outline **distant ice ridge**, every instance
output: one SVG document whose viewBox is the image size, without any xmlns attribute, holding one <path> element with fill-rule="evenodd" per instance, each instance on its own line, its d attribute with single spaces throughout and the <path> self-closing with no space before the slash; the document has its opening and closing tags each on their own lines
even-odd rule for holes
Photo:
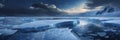
<svg viewBox="0 0 120 40">
<path fill-rule="evenodd" d="M 109 6 L 107 6 L 102 10 L 97 12 L 96 15 L 97 15 L 100 16 L 98 15 L 105 16 L 120 16 L 120 8 L 108 5 Z"/>
<path fill-rule="evenodd" d="M 103 21 L 106 23 L 111 23 L 120 24 L 120 20 L 112 20 L 108 21 Z"/>
</svg>

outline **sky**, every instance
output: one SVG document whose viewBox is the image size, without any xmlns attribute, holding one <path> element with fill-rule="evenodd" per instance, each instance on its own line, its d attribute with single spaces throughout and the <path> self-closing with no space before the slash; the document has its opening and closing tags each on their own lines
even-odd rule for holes
<svg viewBox="0 0 120 40">
<path fill-rule="evenodd" d="M 119 4 L 120 2 L 120 0 L 0 0 L 0 9 L 1 7 L 0 12 L 1 15 L 10 16 L 19 16 L 17 15 L 23 16 L 27 16 L 25 15 L 30 16 L 34 16 L 32 15 L 37 16 L 43 16 L 41 15 L 48 16 L 59 16 L 55 14 L 64 15 L 75 14 L 79 14 L 88 12 L 97 11 L 104 9 L 105 6 L 110 6 L 108 5 L 113 6 L 119 8 L 120 8 Z"/>
<path fill-rule="evenodd" d="M 65 9 L 77 6 L 78 4 L 79 6 L 81 2 L 82 3 L 86 0 L 11 0 L 13 1 L 9 0 L 6 0 L 5 3 L 7 6 L 12 7 L 19 7 L 17 6 L 22 7 L 28 7 L 34 3 L 43 2 L 45 4 L 51 5 L 52 4 L 56 5 L 58 8 Z"/>
</svg>

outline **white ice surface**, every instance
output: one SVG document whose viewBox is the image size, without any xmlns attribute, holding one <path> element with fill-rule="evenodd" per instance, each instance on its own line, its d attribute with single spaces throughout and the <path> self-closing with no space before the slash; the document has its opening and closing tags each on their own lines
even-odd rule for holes
<svg viewBox="0 0 120 40">
<path fill-rule="evenodd" d="M 113 23 L 120 24 L 120 20 L 112 20 L 108 21 L 104 21 L 103 23 Z"/>
<path fill-rule="evenodd" d="M 34 21 L 29 23 L 20 24 L 22 25 L 16 25 L 12 27 L 14 28 L 26 28 L 39 27 L 49 25 L 51 25 L 62 22 L 71 21 L 76 21 L 74 20 L 42 20 L 38 21 Z"/>
<path fill-rule="evenodd" d="M 0 29 L 0 35 L 10 35 L 15 33 L 16 31 L 17 33 L 17 30 L 5 29 Z"/>
</svg>

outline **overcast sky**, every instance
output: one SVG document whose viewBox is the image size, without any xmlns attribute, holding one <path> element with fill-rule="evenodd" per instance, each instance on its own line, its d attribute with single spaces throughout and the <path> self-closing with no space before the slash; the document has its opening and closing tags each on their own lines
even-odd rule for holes
<svg viewBox="0 0 120 40">
<path fill-rule="evenodd" d="M 29 17 L 28 13 L 29 14 L 33 15 L 31 14 L 36 15 L 40 14 L 40 16 L 43 15 L 43 14 L 49 16 L 47 15 L 54 16 L 57 14 L 55 13 L 62 15 L 66 15 L 66 13 L 69 14 L 83 13 L 87 12 L 100 10 L 104 8 L 105 6 L 109 5 L 120 8 L 119 3 L 120 5 L 120 0 L 0 0 L 0 8 L 3 8 L 1 9 L 0 10 L 0 14 L 3 15 L 8 15 L 9 14 L 11 16 L 18 15 L 22 15 L 20 14 L 24 15 L 28 15 Z M 39 12 L 37 12 L 38 10 L 37 11 L 33 9 L 35 8 L 34 7 L 30 7 L 36 3 L 39 3 L 39 9 L 40 7 Z M 31 11 L 32 8 L 34 12 L 30 12 L 30 13 L 27 11 Z M 28 9 L 31 8 L 30 10 Z"/>
</svg>

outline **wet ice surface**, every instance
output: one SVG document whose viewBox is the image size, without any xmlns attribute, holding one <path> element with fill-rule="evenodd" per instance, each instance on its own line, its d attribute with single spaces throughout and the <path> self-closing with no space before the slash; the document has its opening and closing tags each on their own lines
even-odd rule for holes
<svg viewBox="0 0 120 40">
<path fill-rule="evenodd" d="M 15 34 L 11 37 L 9 37 L 11 38 L 7 40 L 78 40 L 73 34 L 72 35 L 68 29 L 53 29 L 45 32 L 29 33 L 21 33 Z M 66 35 L 67 35 L 67 36 L 66 37 Z"/>
<path fill-rule="evenodd" d="M 15 17 L 11 18 L 12 17 L 8 18 L 3 18 L 5 17 L 1 18 L 0 19 L 0 24 L 1 22 L 0 27 L 0 40 L 89 40 L 98 39 L 103 40 L 101 39 L 105 40 L 109 40 L 108 39 L 104 39 L 107 38 L 111 38 L 107 36 L 111 35 L 110 36 L 112 35 L 114 37 L 110 39 L 113 40 L 111 39 L 115 40 L 113 39 L 117 37 L 114 36 L 118 35 L 116 36 L 119 37 L 120 31 L 116 31 L 116 30 L 120 30 L 120 29 L 116 29 L 116 28 L 120 28 L 120 19 L 118 18 L 86 18 L 72 19 L 68 18 L 70 19 L 60 19 L 62 18 L 58 19 L 60 18 L 56 19 L 54 19 L 50 20 L 52 19 L 49 19 L 45 18 L 47 19 L 37 18 L 28 18 L 24 17 L 18 18 Z M 115 22 L 115 26 L 118 26 L 114 28 L 109 28 L 109 26 L 105 26 L 106 30 L 105 28 L 105 31 L 94 33 L 89 33 L 90 29 L 89 30 L 89 32 L 88 29 L 84 29 L 83 32 L 88 32 L 88 33 L 87 35 L 85 34 L 81 36 L 83 37 L 79 37 L 75 36 L 72 32 L 71 34 L 71 29 L 65 28 L 56 28 L 41 32 L 29 32 L 31 33 L 27 32 L 29 33 L 15 32 L 18 30 L 13 30 L 9 28 L 29 28 L 34 27 L 32 28 L 37 27 L 48 25 L 55 24 L 61 22 L 70 21 L 74 21 L 77 20 L 86 20 L 92 23 L 92 24 L 97 23 L 96 24 L 112 23 L 114 24 Z M 99 30 L 97 29 L 95 28 L 97 27 L 93 27 L 95 25 L 92 25 L 93 26 L 89 25 L 91 29 L 92 28 L 93 30 Z M 113 34 L 108 34 L 108 33 L 112 33 Z M 85 26 L 82 27 L 84 28 L 87 26 L 83 27 Z M 103 37 L 104 37 L 104 38 L 100 38 Z M 110 25 L 112 24 L 108 24 Z M 82 34 L 81 32 L 80 34 Z M 110 20 L 107 20 L 108 19 Z"/>
<path fill-rule="evenodd" d="M 44 32 L 35 32 L 35 33 L 15 33 L 15 34 L 9 33 L 13 35 L 11 37 L 9 37 L 9 39 L 6 40 L 78 40 L 75 36 L 74 37 L 72 33 L 71 34 L 69 29 L 52 29 Z M 19 19 L 16 18 L 7 18 L 2 20 L 2 21 L 7 22 L 5 24 L 1 24 L 4 25 L 5 27 L 8 27 L 6 25 L 9 25 L 13 27 L 17 27 L 18 28 L 38 27 L 38 26 L 45 26 L 45 25 L 55 24 L 55 23 L 63 22 L 63 21 L 69 21 L 69 20 L 61 20 L 62 21 L 54 20 L 54 21 L 53 20 L 35 20 L 35 21 L 33 19 L 29 19 L 29 20 L 33 20 L 28 22 L 28 20 L 27 19 L 24 19 L 25 18 L 21 19 L 20 17 Z M 5 30 L 4 31 L 1 29 L 2 32 L 1 33 L 6 32 Z M 8 31 L 11 32 L 10 30 L 7 31 L 8 32 Z M 66 36 L 67 34 L 68 36 Z M 19 19 L 20 19 L 20 20 Z M 14 21 L 13 20 L 14 20 Z M 12 31 L 13 32 L 13 31 Z M 1 34 L 2 35 L 2 34 Z"/>
</svg>

